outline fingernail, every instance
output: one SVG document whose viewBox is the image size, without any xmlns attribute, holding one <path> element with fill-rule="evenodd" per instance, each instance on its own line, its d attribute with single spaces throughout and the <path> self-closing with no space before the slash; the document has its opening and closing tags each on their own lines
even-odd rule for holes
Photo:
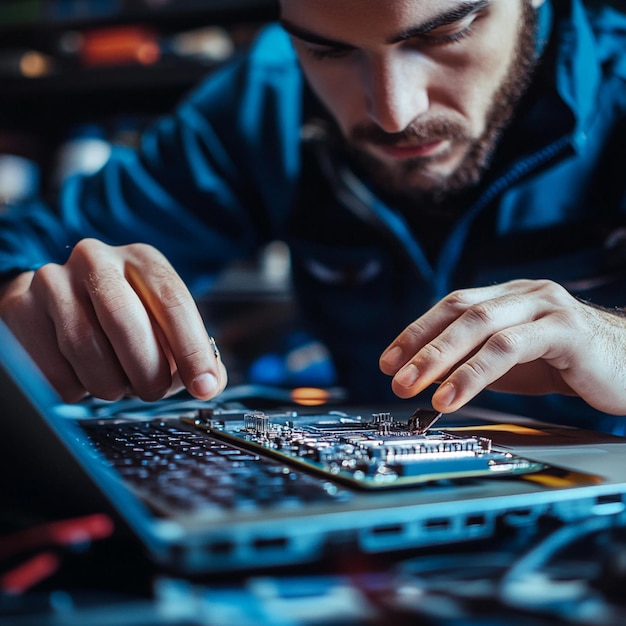
<svg viewBox="0 0 626 626">
<path fill-rule="evenodd" d="M 419 376 L 419 370 L 415 365 L 411 363 L 398 372 L 395 378 L 396 383 L 406 387 L 412 386 L 417 380 Z"/>
<path fill-rule="evenodd" d="M 201 397 L 207 397 L 214 396 L 218 390 L 218 382 L 215 376 L 206 372 L 197 377 L 192 381 L 191 390 L 194 395 Z"/>
<path fill-rule="evenodd" d="M 438 404 L 447 406 L 451 404 L 454 400 L 457 394 L 456 387 L 451 383 L 445 383 L 441 385 L 436 394 Z"/>
<path fill-rule="evenodd" d="M 391 367 L 399 367 L 403 364 L 404 360 L 403 351 L 399 346 L 395 346 L 388 351 L 383 357 L 384 362 Z"/>
</svg>

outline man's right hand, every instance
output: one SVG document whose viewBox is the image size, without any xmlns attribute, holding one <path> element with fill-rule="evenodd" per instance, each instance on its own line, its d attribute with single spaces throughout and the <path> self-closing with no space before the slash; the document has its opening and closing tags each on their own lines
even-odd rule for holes
<svg viewBox="0 0 626 626">
<path fill-rule="evenodd" d="M 212 398 L 222 391 L 227 381 L 226 370 L 215 350 L 193 298 L 179 276 L 161 253 L 144 243 L 113 248 L 92 238 L 78 242 L 65 265 L 47 264 L 36 271 L 23 273 L 4 286 L 0 292 L 0 316 L 30 354 L 65 402 L 75 402 L 89 394 L 107 400 L 116 400 L 127 395 L 134 395 L 146 401 L 156 400 L 184 386 L 194 396 L 203 400 Z"/>
</svg>

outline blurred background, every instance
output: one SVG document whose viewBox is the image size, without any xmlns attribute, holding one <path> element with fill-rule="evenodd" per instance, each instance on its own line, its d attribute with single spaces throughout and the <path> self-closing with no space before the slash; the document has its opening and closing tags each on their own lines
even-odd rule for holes
<svg viewBox="0 0 626 626">
<path fill-rule="evenodd" d="M 143 129 L 159 115 L 170 112 L 183 95 L 218 66 L 245 50 L 259 29 L 278 15 L 277 0 L 0 0 L 0 206 L 37 196 L 48 197 L 72 174 L 97 170 L 106 161 L 112 144 L 135 145 Z M 245 261 L 222 277 L 213 293 L 199 304 L 211 333 L 218 337 L 222 355 L 229 368 L 230 383 L 256 383 L 291 386 L 328 386 L 334 383 L 334 372 L 325 348 L 304 332 L 295 318 L 289 290 L 289 256 L 285 246 L 276 241 L 254 258 Z"/>
</svg>

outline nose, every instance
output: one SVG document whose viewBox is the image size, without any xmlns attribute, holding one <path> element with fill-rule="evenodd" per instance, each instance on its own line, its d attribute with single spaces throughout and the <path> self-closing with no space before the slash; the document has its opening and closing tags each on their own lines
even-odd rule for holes
<svg viewBox="0 0 626 626">
<path fill-rule="evenodd" d="M 367 109 L 370 119 L 386 132 L 391 134 L 403 131 L 417 118 L 426 112 L 429 107 L 429 100 L 427 84 L 427 70 L 424 66 L 424 62 L 416 57 L 403 57 L 398 56 L 393 58 L 377 59 L 372 59 L 366 68 L 367 100 Z"/>
</svg>

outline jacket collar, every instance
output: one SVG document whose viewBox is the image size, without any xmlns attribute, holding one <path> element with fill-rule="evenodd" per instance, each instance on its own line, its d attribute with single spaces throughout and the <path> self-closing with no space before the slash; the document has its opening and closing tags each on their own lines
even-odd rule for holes
<svg viewBox="0 0 626 626">
<path fill-rule="evenodd" d="M 601 80 L 599 57 L 591 25 L 581 0 L 547 1 L 540 8 L 537 50 L 540 55 L 540 61 L 528 92 L 519 106 L 518 115 L 503 142 L 504 164 L 520 155 L 520 138 L 524 138 L 522 150 L 526 153 L 533 153 L 560 138 L 569 136 L 573 149 L 578 150 L 585 144 L 587 131 L 597 107 L 596 103 Z"/>
<path fill-rule="evenodd" d="M 571 112 L 574 123 L 572 128 L 574 148 L 580 148 L 584 142 L 586 133 L 596 109 L 596 105 L 601 79 L 601 71 L 595 37 L 585 9 L 581 0 L 570 0 L 567 13 L 561 12 L 557 15 L 554 34 L 557 38 L 556 59 L 556 88 L 560 99 Z"/>
</svg>

